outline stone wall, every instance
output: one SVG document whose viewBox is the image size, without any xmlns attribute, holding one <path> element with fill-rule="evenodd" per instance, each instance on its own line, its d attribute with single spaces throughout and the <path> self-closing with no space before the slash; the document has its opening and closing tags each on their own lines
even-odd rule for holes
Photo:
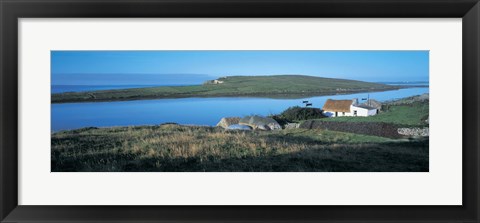
<svg viewBox="0 0 480 223">
<path fill-rule="evenodd" d="M 429 128 L 427 127 L 423 128 L 398 128 L 398 130 L 397 130 L 400 135 L 408 136 L 421 137 L 429 136 Z"/>
</svg>

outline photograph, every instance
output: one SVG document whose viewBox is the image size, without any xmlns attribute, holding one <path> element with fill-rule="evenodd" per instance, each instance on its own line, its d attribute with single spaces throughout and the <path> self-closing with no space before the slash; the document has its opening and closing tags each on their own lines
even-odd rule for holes
<svg viewBox="0 0 480 223">
<path fill-rule="evenodd" d="M 1 17 L 0 90 L 0 222 L 153 222 L 300 223 L 327 222 L 480 223 L 479 168 L 480 86 L 480 0 L 377 0 L 373 1 L 329 0 L 208 1 L 131 0 L 113 1 L 71 0 L 0 0 Z"/>
<path fill-rule="evenodd" d="M 429 50 L 54 50 L 50 52 L 51 98 L 51 172 L 429 172 Z"/>
</svg>

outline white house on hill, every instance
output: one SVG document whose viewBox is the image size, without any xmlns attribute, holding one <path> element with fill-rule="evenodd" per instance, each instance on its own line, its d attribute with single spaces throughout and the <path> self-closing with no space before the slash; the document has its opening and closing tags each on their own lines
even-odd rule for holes
<svg viewBox="0 0 480 223">
<path fill-rule="evenodd" d="M 362 105 L 358 104 L 358 99 L 348 100 L 336 100 L 328 99 L 325 103 L 322 109 L 325 115 L 329 117 L 353 116 L 370 116 L 378 114 L 378 109 L 366 105 Z"/>
</svg>

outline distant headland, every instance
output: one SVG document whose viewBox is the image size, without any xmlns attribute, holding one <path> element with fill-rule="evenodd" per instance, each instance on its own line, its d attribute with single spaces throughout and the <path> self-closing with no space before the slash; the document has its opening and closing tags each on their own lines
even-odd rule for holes
<svg viewBox="0 0 480 223">
<path fill-rule="evenodd" d="M 223 77 L 205 82 L 201 85 L 181 86 L 166 86 L 139 88 L 121 89 L 78 92 L 68 92 L 52 94 L 51 103 L 89 102 L 120 101 L 133 100 L 156 99 L 185 98 L 192 97 L 255 97 L 278 98 L 301 98 L 307 96 L 315 96 L 367 92 L 394 90 L 407 87 L 408 86 L 398 86 L 352 80 L 319 77 L 302 75 L 273 75 L 269 76 L 231 76 Z"/>
</svg>

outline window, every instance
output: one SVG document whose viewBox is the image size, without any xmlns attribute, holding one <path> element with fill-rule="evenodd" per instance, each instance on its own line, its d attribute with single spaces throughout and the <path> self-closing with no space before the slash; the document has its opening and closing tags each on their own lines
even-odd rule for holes
<svg viewBox="0 0 480 223">
<path fill-rule="evenodd" d="M 354 116 L 357 116 L 357 112 L 358 111 L 354 110 Z"/>
<path fill-rule="evenodd" d="M 342 112 L 342 115 L 345 115 L 345 112 Z"/>
</svg>

